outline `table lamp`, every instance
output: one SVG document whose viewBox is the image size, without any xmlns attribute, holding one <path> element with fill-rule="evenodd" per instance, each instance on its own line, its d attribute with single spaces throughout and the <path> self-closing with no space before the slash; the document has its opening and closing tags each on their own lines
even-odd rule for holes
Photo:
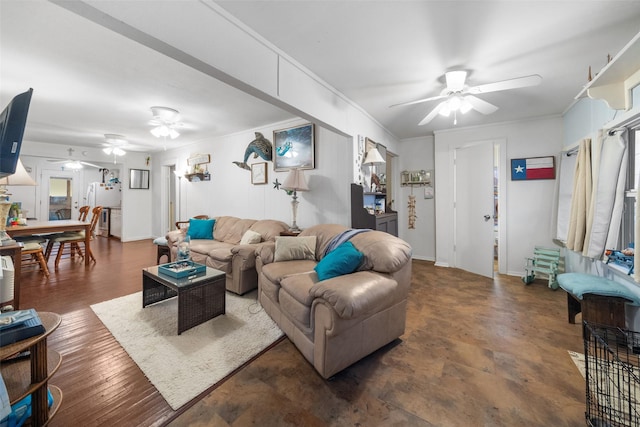
<svg viewBox="0 0 640 427">
<path fill-rule="evenodd" d="M 20 159 L 18 159 L 15 172 L 14 174 L 4 177 L 0 179 L 0 246 L 3 246 L 15 243 L 15 242 L 6 232 L 6 227 L 9 210 L 12 204 L 8 199 L 7 185 L 36 186 L 37 184 L 31 177 L 24 167 Z"/>
<path fill-rule="evenodd" d="M 379 152 L 375 146 L 367 152 L 364 160 L 363 165 L 367 164 L 371 165 L 371 181 L 370 188 L 373 193 L 373 189 L 374 177 L 376 181 L 378 180 L 377 176 L 375 172 L 375 164 L 382 164 L 386 163 L 384 159 Z"/>
<path fill-rule="evenodd" d="M 297 191 L 309 191 L 305 177 L 302 169 L 294 168 L 296 169 L 290 169 L 289 173 L 281 187 L 282 189 L 293 192 L 292 196 L 293 198 L 291 203 L 292 207 L 292 224 L 289 231 L 294 232 L 299 232 L 301 231 L 297 225 L 296 221 L 297 215 L 297 208 L 299 203 L 297 200 Z"/>
</svg>

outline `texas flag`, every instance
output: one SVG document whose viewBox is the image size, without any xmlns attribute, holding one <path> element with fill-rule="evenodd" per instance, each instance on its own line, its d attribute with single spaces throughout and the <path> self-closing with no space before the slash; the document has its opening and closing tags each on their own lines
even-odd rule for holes
<svg viewBox="0 0 640 427">
<path fill-rule="evenodd" d="M 547 179 L 555 179 L 554 156 L 548 157 L 541 157 L 521 159 L 511 159 L 511 172 L 512 180 L 524 180 Z"/>
</svg>

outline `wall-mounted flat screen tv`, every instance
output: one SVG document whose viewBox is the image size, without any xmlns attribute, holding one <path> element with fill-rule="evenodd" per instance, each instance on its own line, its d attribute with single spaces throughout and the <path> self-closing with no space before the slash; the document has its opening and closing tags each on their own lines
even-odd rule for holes
<svg viewBox="0 0 640 427">
<path fill-rule="evenodd" d="M 0 178 L 14 174 L 20 153 L 20 151 L 33 89 L 29 90 L 14 97 L 0 115 Z"/>
</svg>

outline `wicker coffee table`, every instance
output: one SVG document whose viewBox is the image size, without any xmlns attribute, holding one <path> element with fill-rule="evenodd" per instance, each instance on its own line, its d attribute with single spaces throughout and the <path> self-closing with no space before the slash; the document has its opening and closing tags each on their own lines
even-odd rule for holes
<svg viewBox="0 0 640 427">
<path fill-rule="evenodd" d="M 157 265 L 142 269 L 143 293 L 143 307 L 177 296 L 178 300 L 178 335 L 191 328 L 217 316 L 225 313 L 225 272 L 208 267 L 206 267 L 206 271 L 196 275 L 179 279 L 160 273 Z"/>
</svg>

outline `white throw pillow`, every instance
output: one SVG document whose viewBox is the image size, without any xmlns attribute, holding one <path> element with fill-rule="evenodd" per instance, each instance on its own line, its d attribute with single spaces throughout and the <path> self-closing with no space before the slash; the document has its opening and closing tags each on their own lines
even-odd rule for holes
<svg viewBox="0 0 640 427">
<path fill-rule="evenodd" d="M 251 230 L 247 230 L 241 239 L 240 244 L 242 245 L 247 244 L 251 244 L 260 243 L 262 238 L 260 233 Z"/>
<path fill-rule="evenodd" d="M 315 260 L 316 236 L 308 236 L 302 237 L 298 236 L 294 237 L 284 236 L 279 236 L 275 238 L 275 247 L 274 262 L 293 260 Z"/>
</svg>

